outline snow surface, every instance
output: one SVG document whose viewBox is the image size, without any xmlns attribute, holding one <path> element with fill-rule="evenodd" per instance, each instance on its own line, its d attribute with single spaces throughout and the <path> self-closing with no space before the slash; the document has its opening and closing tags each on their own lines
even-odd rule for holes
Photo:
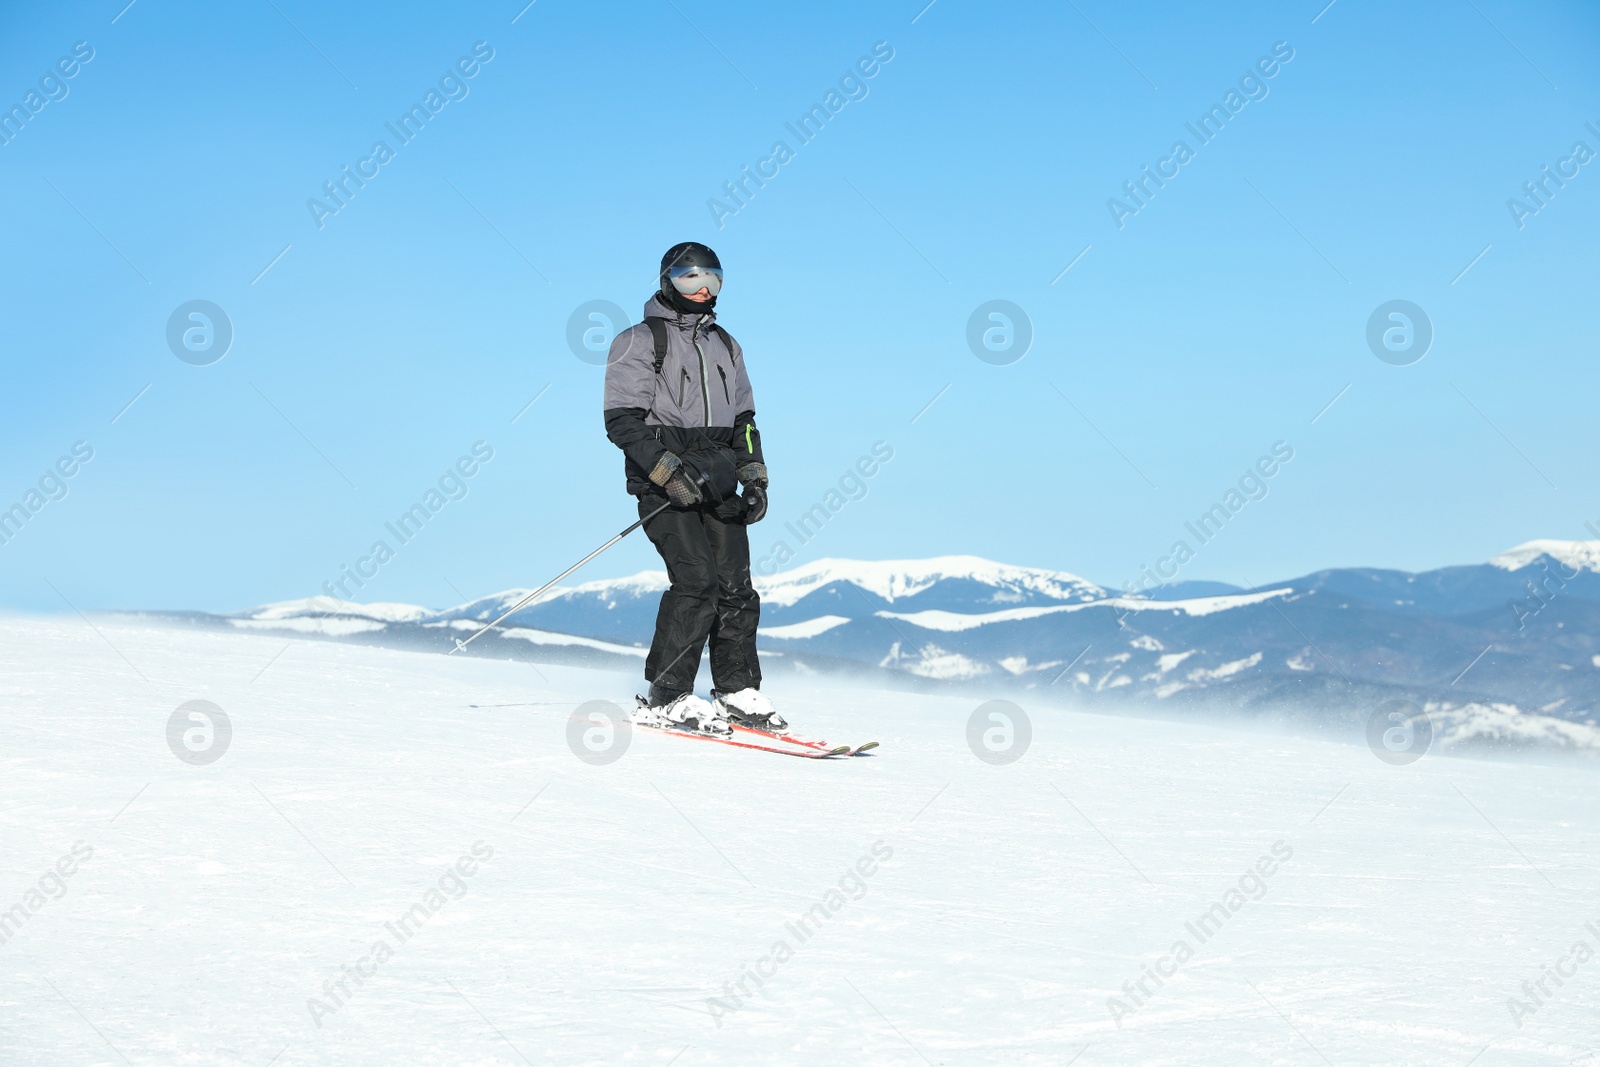
<svg viewBox="0 0 1600 1067">
<path fill-rule="evenodd" d="M 629 655 L 644 658 L 649 650 L 639 647 L 530 628 L 502 626 L 502 631 L 505 637 L 524 640 L 534 644 L 557 646 L 585 647 L 620 655 Z"/>
<path fill-rule="evenodd" d="M 1106 595 L 1101 587 L 1070 573 L 998 563 L 975 556 L 948 556 L 914 560 L 864 561 L 824 558 L 766 578 L 757 577 L 754 581 L 764 602 L 788 607 L 816 590 L 834 582 L 848 582 L 892 602 L 922 592 L 943 579 L 968 579 L 1005 590 L 1034 592 L 1061 600 L 1097 599 Z"/>
<path fill-rule="evenodd" d="M 818 589 L 837 582 L 851 583 L 892 601 L 922 592 L 942 580 L 968 580 L 995 587 L 995 600 L 1018 599 L 1025 591 L 1063 600 L 1098 600 L 1108 595 L 1104 589 L 1070 573 L 1004 564 L 973 556 L 950 556 L 918 560 L 876 561 L 822 559 L 770 577 L 755 576 L 754 582 L 765 603 L 777 606 L 791 606 Z M 361 616 L 384 621 L 417 621 L 439 615 L 470 615 L 476 618 L 504 612 L 533 591 L 530 587 L 503 590 L 439 612 L 422 606 L 398 604 L 365 605 L 322 596 L 265 605 L 249 611 L 248 618 L 266 620 L 335 614 Z M 626 577 L 595 580 L 549 590 L 538 604 L 595 595 L 609 603 L 659 594 L 670 586 L 665 570 L 646 570 Z"/>
<path fill-rule="evenodd" d="M 596 594 L 605 600 L 613 602 L 621 597 L 636 598 L 662 592 L 669 588 L 670 583 L 665 570 L 647 570 L 626 577 L 588 581 L 569 586 L 556 586 L 534 603 L 542 604 Z M 457 606 L 440 614 L 473 611 L 482 615 L 487 609 L 498 613 L 511 607 L 536 590 L 531 587 L 505 590 Z"/>
<path fill-rule="evenodd" d="M 766 637 L 782 639 L 804 639 L 814 637 L 853 620 L 847 617 L 829 614 L 801 622 L 776 626 L 761 626 L 758 633 Z"/>
<path fill-rule="evenodd" d="M 1196 650 L 1190 650 L 1182 652 L 1166 654 L 1158 657 L 1157 664 L 1160 673 L 1165 674 L 1177 667 L 1186 659 L 1194 654 Z"/>
<path fill-rule="evenodd" d="M 1056 613 L 1098 609 L 1133 611 L 1167 611 L 1195 616 L 1206 615 L 1294 594 L 1292 588 L 1283 588 L 1255 593 L 1160 601 L 1131 598 L 1113 597 L 1086 603 L 1006 609 L 985 613 L 965 613 L 934 609 L 908 613 L 876 612 L 876 616 L 906 622 L 921 628 L 947 632 L 960 632 L 991 624 L 1026 620 Z"/>
<path fill-rule="evenodd" d="M 641 732 L 614 764 L 590 766 L 567 747 L 568 716 L 578 702 L 633 694 L 634 673 L 428 654 L 235 631 L 165 629 L 142 620 L 1 619 L 0 907 L 35 911 L 0 946 L 0 1064 L 23 1065 L 706 1064 L 1396 1065 L 1489 1067 L 1600 1064 L 1600 957 L 1574 964 L 1574 943 L 1600 949 L 1600 783 L 1592 766 L 1427 758 L 1391 767 L 1363 747 L 1217 727 L 1083 714 L 1030 703 L 1032 747 L 1011 765 L 982 763 L 967 746 L 979 692 L 851 692 L 841 684 L 772 673 L 764 689 L 812 735 L 882 742 L 878 758 L 809 762 Z M 232 747 L 208 767 L 178 761 L 165 736 L 174 708 L 202 697 L 231 716 Z M 415 904 L 443 904 L 318 1027 L 307 1007 Z M 1506 1003 L 1560 960 L 1568 975 L 1516 1026 Z M 759 961 L 768 975 L 752 997 L 716 1020 L 709 1001 L 722 997 Z M 1236 900 L 1239 905 L 1203 945 L 1185 925 Z M 1158 987 L 1143 968 L 1169 968 L 1179 940 L 1195 953 Z M 444 875 L 475 848 L 494 851 L 469 877 Z M 1293 852 L 1258 883 L 1247 876 L 1274 847 Z M 791 929 L 813 906 L 829 914 L 803 943 Z M 75 842 L 93 854 L 55 887 Z M 1133 1007 L 1118 1026 L 1107 1005 L 1114 996 Z M 768 954 L 781 939 L 794 953 L 775 966 Z"/>
<path fill-rule="evenodd" d="M 966 613 L 935 609 L 906 613 L 879 611 L 874 613 L 878 617 L 904 621 L 921 628 L 947 632 L 960 632 L 991 624 L 1031 619 L 1068 610 L 1075 610 L 1091 606 L 1085 604 L 1017 608 L 981 613 Z M 1109 603 L 1100 600 L 1096 605 Z"/>
<path fill-rule="evenodd" d="M 1489 564 L 1509 571 L 1521 570 L 1543 556 L 1549 556 L 1574 569 L 1600 570 L 1600 540 L 1581 541 L 1540 539 L 1527 542 L 1489 559 Z"/>
<path fill-rule="evenodd" d="M 325 634 L 331 636 L 347 636 L 360 633 L 386 630 L 386 623 L 367 618 L 299 616 L 271 619 L 248 619 L 232 618 L 227 621 L 235 628 L 249 630 L 288 631 Z"/>
<path fill-rule="evenodd" d="M 432 612 L 426 608 L 414 605 L 382 602 L 364 603 L 320 596 L 271 603 L 252 609 L 247 618 L 254 620 L 284 620 L 309 616 L 318 617 L 333 615 L 362 617 L 382 622 L 413 622 L 430 616 Z"/>
<path fill-rule="evenodd" d="M 571 587 L 558 587 L 562 596 L 590 593 L 626 594 L 632 596 L 642 596 L 665 591 L 671 585 L 665 570 L 647 570 L 625 578 L 596 580 L 580 583 Z"/>
<path fill-rule="evenodd" d="M 1201 616 L 1259 603 L 1276 598 L 1292 596 L 1295 591 L 1291 586 L 1276 589 L 1244 594 L 1230 594 L 1179 600 L 1153 601 L 1144 599 L 1118 598 L 1111 602 L 1118 609 L 1130 611 L 1153 611 L 1170 610 L 1192 616 Z"/>
</svg>

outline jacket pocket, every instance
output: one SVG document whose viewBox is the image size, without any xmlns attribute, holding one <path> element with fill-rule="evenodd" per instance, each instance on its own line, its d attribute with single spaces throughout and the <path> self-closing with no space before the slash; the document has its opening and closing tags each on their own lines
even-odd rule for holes
<svg viewBox="0 0 1600 1067">
<path fill-rule="evenodd" d="M 718 364 L 717 368 L 722 385 L 726 401 L 730 407 L 732 406 L 731 397 L 729 391 L 726 372 L 722 366 Z"/>
<path fill-rule="evenodd" d="M 690 382 L 690 378 L 687 368 L 680 367 L 680 390 L 676 402 L 678 407 L 681 409 L 687 394 L 687 389 Z"/>
</svg>

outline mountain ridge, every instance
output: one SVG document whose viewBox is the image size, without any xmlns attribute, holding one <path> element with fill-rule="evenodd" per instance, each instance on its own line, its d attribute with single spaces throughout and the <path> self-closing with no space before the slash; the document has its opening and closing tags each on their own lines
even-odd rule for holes
<svg viewBox="0 0 1600 1067">
<path fill-rule="evenodd" d="M 882 561 L 824 559 L 755 582 L 763 597 L 760 639 L 764 655 L 777 668 L 885 672 L 925 684 L 1046 692 L 1092 702 L 1151 705 L 1183 712 L 1220 708 L 1330 722 L 1399 698 L 1444 714 L 1495 720 L 1494 733 L 1509 734 L 1510 716 L 1532 716 L 1574 744 L 1554 723 L 1593 730 L 1600 705 L 1600 542 L 1527 541 L 1482 563 L 1415 573 L 1377 568 L 1334 568 L 1248 590 L 1199 581 L 1129 596 L 1069 572 L 1009 565 L 970 555 Z M 516 613 L 472 649 L 589 662 L 637 662 L 647 646 L 666 577 L 660 570 L 560 587 Z M 439 610 L 397 603 L 360 604 L 318 597 L 282 602 L 212 619 L 221 626 L 444 649 L 518 602 L 528 591 L 513 588 Z"/>
</svg>

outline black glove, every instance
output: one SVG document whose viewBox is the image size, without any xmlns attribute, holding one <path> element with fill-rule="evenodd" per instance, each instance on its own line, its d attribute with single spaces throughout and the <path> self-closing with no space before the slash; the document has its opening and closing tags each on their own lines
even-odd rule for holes
<svg viewBox="0 0 1600 1067">
<path fill-rule="evenodd" d="M 768 500 L 765 488 L 758 484 L 752 483 L 745 486 L 742 496 L 745 507 L 745 524 L 753 524 L 760 521 L 768 511 Z"/>
<path fill-rule="evenodd" d="M 750 463 L 739 468 L 737 472 L 739 481 L 745 488 L 742 496 L 745 506 L 745 523 L 750 524 L 758 522 L 765 516 L 768 508 L 768 499 L 765 491 L 768 485 L 767 470 L 763 463 Z"/>
</svg>

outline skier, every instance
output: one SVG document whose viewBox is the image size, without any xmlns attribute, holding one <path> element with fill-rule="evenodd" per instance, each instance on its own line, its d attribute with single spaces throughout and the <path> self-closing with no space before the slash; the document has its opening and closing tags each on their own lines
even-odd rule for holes
<svg viewBox="0 0 1600 1067">
<path fill-rule="evenodd" d="M 717 255 L 703 243 L 683 242 L 670 248 L 661 260 L 658 291 L 645 303 L 644 321 L 617 335 L 610 348 L 604 388 L 604 417 L 608 439 L 624 452 L 627 491 L 637 497 L 641 519 L 670 499 L 671 505 L 644 525 L 667 568 L 670 584 L 659 605 L 654 637 L 643 669 L 649 692 L 634 719 L 643 724 L 681 726 L 727 736 L 730 721 L 763 729 L 782 729 L 787 723 L 763 694 L 756 645 L 760 601 L 751 580 L 747 526 L 767 513 L 767 475 L 742 348 L 716 321 L 715 308 L 724 277 Z M 693 694 L 702 651 L 709 639 L 713 688 L 709 702 Z"/>
</svg>

